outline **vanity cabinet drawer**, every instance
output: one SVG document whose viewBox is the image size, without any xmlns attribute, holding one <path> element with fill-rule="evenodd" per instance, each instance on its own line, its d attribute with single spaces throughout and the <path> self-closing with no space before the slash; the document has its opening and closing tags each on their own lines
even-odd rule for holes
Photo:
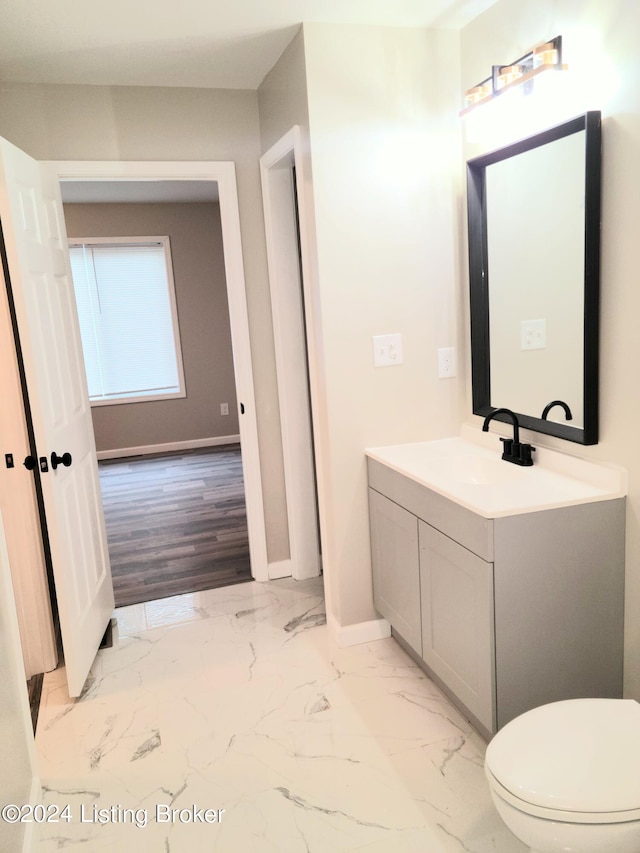
<svg viewBox="0 0 640 853">
<path fill-rule="evenodd" d="M 420 578 L 418 558 L 418 520 L 415 516 L 370 488 L 369 493 L 374 603 L 376 608 L 398 631 L 404 639 L 419 656 L 422 652 L 420 601 Z"/>
<path fill-rule="evenodd" d="M 419 521 L 421 607 L 422 619 L 422 658 L 429 667 L 490 732 L 495 730 L 494 627 L 493 585 L 493 564 L 482 559 L 426 523 Z"/>
</svg>

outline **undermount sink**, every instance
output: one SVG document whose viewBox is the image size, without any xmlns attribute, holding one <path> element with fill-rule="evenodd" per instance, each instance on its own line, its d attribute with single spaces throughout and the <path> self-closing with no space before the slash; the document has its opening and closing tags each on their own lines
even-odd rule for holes
<svg viewBox="0 0 640 853">
<path fill-rule="evenodd" d="M 595 463 L 539 446 L 534 455 L 534 466 L 519 467 L 501 459 L 502 446 L 496 433 L 484 434 L 479 430 L 464 426 L 461 436 L 425 442 L 367 449 L 366 455 L 486 518 L 493 518 L 620 497 L 626 494 L 626 473 L 622 468 Z"/>
<path fill-rule="evenodd" d="M 495 455 L 491 456 L 475 452 L 471 453 L 462 447 L 460 454 L 424 460 L 425 471 L 436 477 L 446 477 L 457 483 L 484 486 L 519 481 L 520 471 L 511 464 L 505 465 L 499 456 Z"/>
</svg>

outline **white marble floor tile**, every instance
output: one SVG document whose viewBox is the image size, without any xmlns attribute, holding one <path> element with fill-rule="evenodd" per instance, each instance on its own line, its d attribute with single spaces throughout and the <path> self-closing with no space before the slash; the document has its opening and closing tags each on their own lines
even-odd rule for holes
<svg viewBox="0 0 640 853">
<path fill-rule="evenodd" d="M 46 803 L 68 805 L 72 822 L 42 825 L 36 849 L 39 853 L 62 850 L 150 853 L 310 853 L 365 851 L 369 853 L 521 853 L 524 849 L 502 824 L 491 803 L 483 771 L 484 742 L 392 638 L 341 650 L 334 645 L 325 626 L 321 580 L 297 583 L 289 579 L 262 584 L 250 583 L 118 610 L 114 647 L 100 651 L 82 698 L 69 700 L 62 670 L 46 675 L 37 736 L 37 747 Z"/>
</svg>

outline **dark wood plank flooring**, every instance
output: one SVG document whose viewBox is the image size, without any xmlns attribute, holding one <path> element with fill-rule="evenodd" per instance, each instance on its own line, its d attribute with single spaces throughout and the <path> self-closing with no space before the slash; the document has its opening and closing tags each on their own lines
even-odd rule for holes
<svg viewBox="0 0 640 853">
<path fill-rule="evenodd" d="M 40 705 L 44 674 L 40 673 L 33 676 L 27 682 L 27 687 L 31 718 L 34 736 L 35 737 Z"/>
<path fill-rule="evenodd" d="M 122 606 L 251 580 L 246 514 L 240 450 L 238 445 L 226 445 L 179 453 L 100 461 L 99 469 L 116 606 Z"/>
</svg>

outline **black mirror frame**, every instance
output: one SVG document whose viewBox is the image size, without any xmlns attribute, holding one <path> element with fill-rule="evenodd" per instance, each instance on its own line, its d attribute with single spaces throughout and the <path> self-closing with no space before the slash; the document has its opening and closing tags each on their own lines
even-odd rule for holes
<svg viewBox="0 0 640 853">
<path fill-rule="evenodd" d="M 472 376 L 473 414 L 485 416 L 496 410 L 490 403 L 489 294 L 485 171 L 487 166 L 580 131 L 585 131 L 585 250 L 583 388 L 584 422 L 583 429 L 521 413 L 516 413 L 522 427 L 585 445 L 598 443 L 599 371 L 600 213 L 601 209 L 601 115 L 599 111 L 590 111 L 569 121 L 503 148 L 467 161 L 467 190 Z M 508 421 L 507 416 L 497 415 L 496 420 Z M 508 406 L 508 400 L 501 405 Z"/>
</svg>

